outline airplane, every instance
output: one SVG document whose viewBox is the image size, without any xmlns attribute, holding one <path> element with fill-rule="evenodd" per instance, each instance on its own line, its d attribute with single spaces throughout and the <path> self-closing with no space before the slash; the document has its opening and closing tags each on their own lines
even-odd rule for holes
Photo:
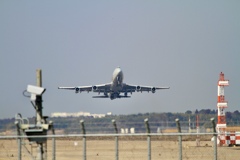
<svg viewBox="0 0 240 160">
<path fill-rule="evenodd" d="M 94 91 L 92 92 L 97 92 L 98 94 L 103 93 L 103 95 L 98 96 L 94 96 L 91 98 L 109 98 L 112 100 L 116 99 L 117 98 L 129 98 L 128 93 L 139 92 L 145 92 L 143 91 L 155 93 L 157 91 L 155 90 L 164 89 L 168 89 L 171 87 L 159 87 L 147 86 L 135 85 L 131 85 L 124 83 L 123 82 L 123 77 L 124 79 L 123 72 L 120 67 L 116 67 L 113 73 L 112 80 L 110 83 L 96 85 L 90 86 L 86 86 L 66 87 L 58 87 L 58 89 L 64 89 L 71 90 L 75 90 L 75 93 L 80 93 L 85 91 L 89 93 L 89 92 Z M 120 94 L 123 93 L 123 95 Z"/>
</svg>

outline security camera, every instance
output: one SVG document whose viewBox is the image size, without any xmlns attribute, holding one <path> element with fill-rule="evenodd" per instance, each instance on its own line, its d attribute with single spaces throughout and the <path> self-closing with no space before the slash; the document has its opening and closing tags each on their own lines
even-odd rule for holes
<svg viewBox="0 0 240 160">
<path fill-rule="evenodd" d="M 45 92 L 46 89 L 41 87 L 30 85 L 28 85 L 27 88 L 27 92 L 31 93 L 32 94 L 40 96 L 41 95 Z"/>
</svg>

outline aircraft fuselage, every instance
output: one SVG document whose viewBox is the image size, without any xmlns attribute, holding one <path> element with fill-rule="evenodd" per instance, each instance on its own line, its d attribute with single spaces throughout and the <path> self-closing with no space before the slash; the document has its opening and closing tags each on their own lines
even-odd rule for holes
<svg viewBox="0 0 240 160">
<path fill-rule="evenodd" d="M 123 86 L 123 73 L 120 67 L 118 67 L 114 70 L 113 74 L 112 79 L 111 89 L 110 87 L 111 92 L 109 93 L 109 97 L 112 99 L 118 98 L 121 90 L 122 90 Z"/>
</svg>

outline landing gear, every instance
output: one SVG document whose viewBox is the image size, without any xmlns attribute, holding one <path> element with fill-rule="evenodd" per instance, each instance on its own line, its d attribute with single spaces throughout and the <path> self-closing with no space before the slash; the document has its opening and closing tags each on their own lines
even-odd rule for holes
<svg viewBox="0 0 240 160">
<path fill-rule="evenodd" d="M 109 96 L 111 100 L 118 98 L 119 98 L 119 93 L 110 93 Z"/>
</svg>

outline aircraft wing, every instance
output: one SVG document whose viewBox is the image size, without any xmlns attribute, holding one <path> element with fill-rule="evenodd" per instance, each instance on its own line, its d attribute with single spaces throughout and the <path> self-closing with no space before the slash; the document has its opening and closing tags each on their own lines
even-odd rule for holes
<svg viewBox="0 0 240 160">
<path fill-rule="evenodd" d="M 146 92 L 152 91 L 150 92 L 155 93 L 156 90 L 163 89 L 168 89 L 171 87 L 161 87 L 147 86 L 137 85 L 133 85 L 125 84 L 124 89 L 125 92 L 135 92 L 135 91 L 139 92 L 148 91 Z"/>
<path fill-rule="evenodd" d="M 107 84 L 102 84 L 93 86 L 93 92 L 103 93 L 107 93 L 110 92 L 111 84 L 113 83 L 105 83 Z"/>
<path fill-rule="evenodd" d="M 136 91 L 136 86 L 134 85 L 125 84 L 124 82 L 123 87 L 123 88 L 121 92 L 125 93 L 123 92 L 127 93 L 131 93 Z"/>
<path fill-rule="evenodd" d="M 92 91 L 92 86 L 78 86 L 74 87 L 58 87 L 58 89 L 74 90 L 75 90 L 76 93 L 85 91 L 89 92 Z"/>
<path fill-rule="evenodd" d="M 85 91 L 88 92 L 92 92 L 90 91 L 96 92 L 100 92 L 98 93 L 103 92 L 109 92 L 111 84 L 112 83 L 106 83 L 108 84 L 103 84 L 91 86 L 84 86 L 68 87 L 58 87 L 58 89 L 74 90 L 75 90 L 76 93 L 80 92 L 80 93 Z"/>
</svg>

